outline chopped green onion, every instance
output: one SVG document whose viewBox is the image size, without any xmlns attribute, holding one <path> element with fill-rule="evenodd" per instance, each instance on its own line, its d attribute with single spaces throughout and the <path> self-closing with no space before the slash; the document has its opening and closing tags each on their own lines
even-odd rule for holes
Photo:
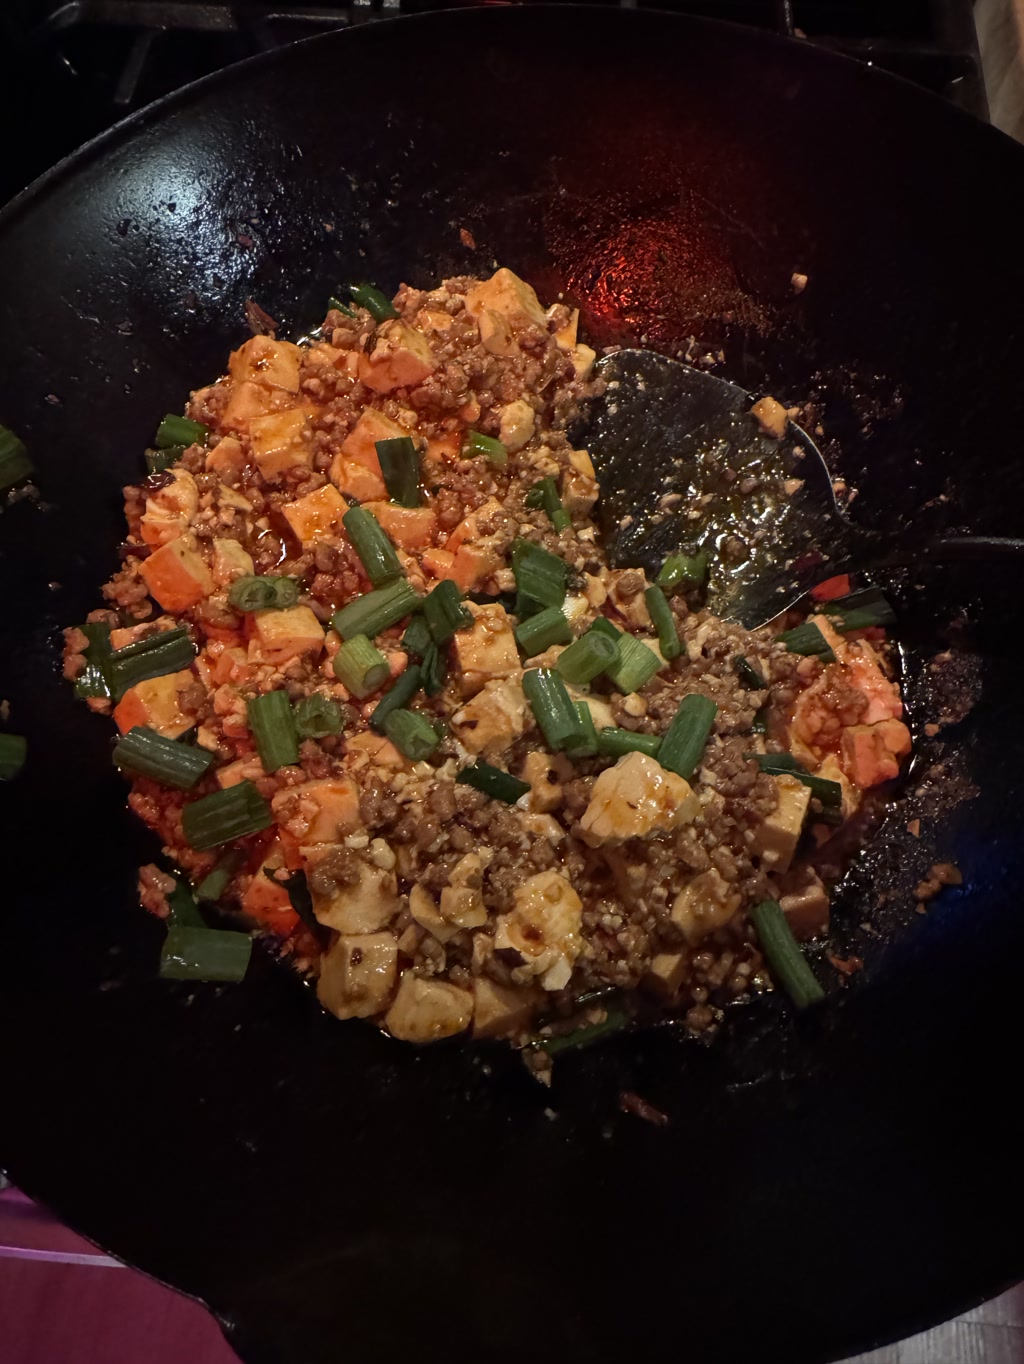
<svg viewBox="0 0 1024 1364">
<path fill-rule="evenodd" d="M 422 659 L 435 644 L 428 624 L 421 612 L 412 617 L 401 641 L 401 646 L 404 651 Z"/>
<path fill-rule="evenodd" d="M 181 790 L 190 790 L 207 771 L 213 761 L 213 754 L 203 749 L 167 737 L 148 727 L 135 726 L 118 741 L 113 750 L 113 763 L 123 771 L 152 779 L 166 786 Z"/>
<path fill-rule="evenodd" d="M 229 603 L 237 609 L 246 612 L 273 609 L 289 609 L 297 603 L 299 595 L 298 584 L 291 577 L 246 575 L 235 580 L 230 587 L 228 594 Z"/>
<path fill-rule="evenodd" d="M 645 589 L 645 601 L 658 634 L 661 653 L 666 660 L 672 660 L 679 656 L 682 650 L 682 645 L 671 608 L 663 590 L 656 585 Z"/>
<path fill-rule="evenodd" d="M 159 975 L 164 979 L 237 983 L 244 978 L 251 957 L 252 941 L 246 934 L 198 927 L 176 926 L 169 929 L 161 951 Z"/>
<path fill-rule="evenodd" d="M 494 799 L 513 805 L 531 789 L 530 784 L 501 769 L 483 761 L 478 761 L 474 764 L 464 768 L 455 776 L 456 783 L 467 785 Z"/>
<path fill-rule="evenodd" d="M 791 776 L 808 787 L 826 810 L 840 810 L 842 803 L 842 787 L 840 783 L 812 775 L 791 753 L 768 753 L 753 755 L 755 760 L 762 771 L 773 776 Z"/>
<path fill-rule="evenodd" d="M 435 696 L 443 690 L 446 678 L 446 668 L 445 659 L 437 645 L 431 644 L 423 656 L 422 669 L 422 682 L 423 688 L 428 696 Z"/>
<path fill-rule="evenodd" d="M 414 442 L 411 437 L 406 436 L 376 441 L 375 446 L 387 492 L 391 500 L 402 506 L 413 508 L 420 506 L 420 462 Z"/>
<path fill-rule="evenodd" d="M 538 655 L 555 645 L 569 645 L 572 641 L 572 632 L 569 623 L 561 609 L 557 607 L 548 607 L 519 624 L 514 632 L 517 643 L 527 658 Z"/>
<path fill-rule="evenodd" d="M 107 666 L 112 653 L 110 645 L 110 626 L 96 622 L 88 622 L 79 627 L 86 636 L 89 642 L 83 654 L 87 665 L 74 681 L 75 694 L 81 698 L 110 698 L 111 690 L 107 675 Z"/>
<path fill-rule="evenodd" d="M 336 677 L 341 681 L 348 691 L 362 701 L 385 684 L 390 676 L 390 667 L 386 656 L 364 635 L 355 635 L 341 644 L 333 659 L 333 669 Z"/>
<path fill-rule="evenodd" d="M 602 1022 L 578 1027 L 571 1032 L 538 1038 L 534 1045 L 544 1051 L 551 1057 L 565 1051 L 582 1049 L 624 1030 L 630 1022 L 630 1016 L 620 1007 L 611 1007 L 606 1012 L 606 1017 Z"/>
<path fill-rule="evenodd" d="M 655 580 L 657 586 L 670 596 L 681 588 L 689 588 L 702 585 L 707 579 L 709 560 L 707 553 L 702 550 L 694 555 L 674 554 L 667 557 Z"/>
<path fill-rule="evenodd" d="M 575 685 L 586 685 L 617 660 L 618 652 L 616 641 L 602 632 L 590 629 L 561 653 L 555 665 L 557 670 L 568 683 Z"/>
<path fill-rule="evenodd" d="M 0 734 L 0 780 L 10 780 L 20 772 L 25 762 L 27 751 L 27 741 L 23 736 L 8 734 Z"/>
<path fill-rule="evenodd" d="M 599 731 L 597 737 L 598 752 L 607 756 L 618 758 L 634 751 L 640 752 L 656 759 L 662 740 L 655 735 L 630 731 L 614 727 L 606 727 Z"/>
<path fill-rule="evenodd" d="M 159 449 L 166 449 L 177 446 L 186 447 L 204 441 L 209 433 L 209 427 L 185 417 L 168 413 L 161 422 L 156 432 L 155 443 Z"/>
<path fill-rule="evenodd" d="M 184 927 L 201 928 L 205 927 L 205 921 L 190 887 L 182 880 L 176 880 L 175 889 L 166 896 L 169 914 L 167 920 L 168 927 Z"/>
<path fill-rule="evenodd" d="M 246 780 L 186 804 L 182 812 L 182 827 L 187 842 L 195 851 L 204 851 L 241 837 L 263 830 L 272 824 L 273 816 L 269 805 L 251 781 Z"/>
<path fill-rule="evenodd" d="M 777 901 L 765 900 L 751 911 L 751 917 L 759 942 L 769 966 L 799 1010 L 824 1000 L 825 992 L 815 977 L 799 945 L 793 935 L 783 910 Z"/>
<path fill-rule="evenodd" d="M 562 504 L 555 479 L 550 475 L 538 481 L 528 492 L 525 499 L 525 505 L 530 508 L 544 510 L 557 533 L 561 533 L 571 527 L 571 517 Z"/>
<path fill-rule="evenodd" d="M 565 750 L 571 758 L 577 759 L 596 755 L 598 751 L 598 734 L 590 707 L 585 701 L 578 701 L 574 703 L 579 718 L 583 733 L 582 739 L 572 741 L 567 745 Z"/>
<path fill-rule="evenodd" d="M 380 290 L 368 283 L 347 285 L 348 292 L 355 303 L 368 311 L 377 323 L 387 320 L 398 317 L 398 313 L 393 304 Z"/>
<path fill-rule="evenodd" d="M 175 445 L 162 449 L 150 449 L 145 452 L 145 460 L 148 474 L 151 475 L 164 472 L 180 460 L 186 449 L 185 445 Z"/>
<path fill-rule="evenodd" d="M 219 901 L 233 878 L 245 863 L 245 854 L 239 849 L 231 849 L 222 855 L 214 867 L 199 884 L 195 891 L 196 898 L 201 901 L 215 903 Z"/>
<path fill-rule="evenodd" d="M 350 319 L 355 316 L 354 312 L 340 300 L 334 296 L 329 296 L 328 301 L 328 311 L 334 310 L 339 312 Z"/>
<path fill-rule="evenodd" d="M 189 668 L 194 660 L 196 651 L 191 639 L 184 627 L 158 632 L 110 654 L 105 666 L 112 693 L 117 700 L 130 688 L 143 681 Z"/>
<path fill-rule="evenodd" d="M 533 669 L 524 673 L 522 687 L 535 718 L 549 746 L 555 751 L 585 742 L 585 734 L 580 717 L 560 675 L 551 669 Z"/>
<path fill-rule="evenodd" d="M 382 587 L 402 576 L 402 568 L 393 545 L 372 513 L 360 506 L 353 506 L 343 515 L 342 522 L 351 542 L 355 549 L 374 588 Z"/>
<path fill-rule="evenodd" d="M 399 709 L 392 712 L 385 721 L 385 734 L 400 752 L 412 761 L 422 761 L 434 751 L 440 742 L 440 737 L 428 718 L 420 712 Z"/>
<path fill-rule="evenodd" d="M 607 618 L 599 617 L 590 628 L 615 642 L 617 655 L 615 660 L 605 668 L 605 674 L 620 691 L 627 694 L 640 690 L 663 665 L 659 656 L 641 640 L 617 629 Z"/>
<path fill-rule="evenodd" d="M 506 466 L 508 459 L 507 447 L 500 440 L 485 435 L 477 431 L 469 431 L 463 447 L 462 454 L 464 458 L 471 458 L 483 455 L 492 464 L 499 467 Z"/>
<path fill-rule="evenodd" d="M 294 708 L 295 725 L 300 738 L 317 740 L 340 733 L 345 721 L 345 714 L 342 707 L 335 701 L 319 693 L 313 693 L 298 701 Z"/>
<path fill-rule="evenodd" d="M 388 716 L 398 709 L 406 707 L 420 689 L 422 672 L 419 666 L 413 665 L 406 668 L 376 706 L 370 717 L 370 726 L 380 733 L 385 733 L 385 726 Z"/>
<path fill-rule="evenodd" d="M 763 690 L 766 684 L 760 671 L 744 655 L 736 655 L 733 660 L 734 671 L 744 687 L 749 690 Z"/>
<path fill-rule="evenodd" d="M 896 622 L 896 613 L 882 592 L 876 588 L 867 588 L 826 603 L 820 608 L 825 614 L 835 618 L 832 623 L 836 629 L 845 632 L 877 626 L 889 626 Z"/>
<path fill-rule="evenodd" d="M 763 735 L 767 734 L 768 707 L 764 706 L 755 713 L 751 726 L 751 733 L 756 734 Z"/>
<path fill-rule="evenodd" d="M 535 613 L 544 607 L 561 607 L 565 599 L 569 565 L 540 546 L 523 539 L 518 539 L 512 544 L 511 557 L 518 594 L 516 613 L 521 619 Z"/>
<path fill-rule="evenodd" d="M 289 875 L 285 882 L 272 877 L 277 885 L 283 885 L 287 892 L 293 908 L 306 928 L 323 944 L 329 939 L 332 931 L 318 921 L 313 910 L 312 897 L 305 874 L 299 870 Z M 269 873 L 270 869 L 266 867 L 265 874 Z"/>
<path fill-rule="evenodd" d="M 438 647 L 448 642 L 457 630 L 472 627 L 474 618 L 463 602 L 460 591 L 452 580 L 446 579 L 439 582 L 423 600 L 423 614 L 429 627 L 434 642 Z"/>
<path fill-rule="evenodd" d="M 376 589 L 356 599 L 335 613 L 332 619 L 332 626 L 345 641 L 359 635 L 365 635 L 371 639 L 413 612 L 420 604 L 421 599 L 407 580 L 401 578 L 384 587 Z"/>
<path fill-rule="evenodd" d="M 28 477 L 34 472 L 34 467 L 23 442 L 12 430 L 0 425 L 0 491 L 5 490 Z"/>
<path fill-rule="evenodd" d="M 296 765 L 299 760 L 298 734 L 291 702 L 286 691 L 278 690 L 250 697 L 247 702 L 247 714 L 248 724 L 255 740 L 263 768 L 268 774 L 284 766 Z"/>
<path fill-rule="evenodd" d="M 657 756 L 661 766 L 689 781 L 697 769 L 713 727 L 717 706 L 709 697 L 694 693 L 683 698 L 663 739 Z"/>
<path fill-rule="evenodd" d="M 778 640 L 786 645 L 787 651 L 807 656 L 820 656 L 827 662 L 835 662 L 835 654 L 817 625 L 808 621 L 778 635 Z"/>
</svg>

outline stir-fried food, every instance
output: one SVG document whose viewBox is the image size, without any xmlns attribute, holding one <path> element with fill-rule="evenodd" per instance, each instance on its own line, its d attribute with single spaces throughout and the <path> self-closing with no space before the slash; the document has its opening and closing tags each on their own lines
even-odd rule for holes
<svg viewBox="0 0 1024 1364">
<path fill-rule="evenodd" d="M 315 980 L 320 1002 L 337 1017 L 370 1019 L 400 1040 L 419 1043 L 460 1034 L 536 1043 L 538 1060 L 648 1009 L 671 1009 L 695 1032 L 714 1026 L 725 1002 L 776 981 L 802 1006 L 822 991 L 798 944 L 828 932 L 829 890 L 808 853 L 854 815 L 866 789 L 894 778 L 911 746 L 881 629 L 891 616 L 879 594 L 832 583 L 800 623 L 748 632 L 701 609 L 701 586 L 714 565 L 698 546 L 669 558 L 653 583 L 638 568 L 611 569 L 593 513 L 600 491 L 587 450 L 572 448 L 567 424 L 594 389 L 594 352 L 577 339 L 577 315 L 561 303 L 544 310 L 530 286 L 504 268 L 487 280 L 452 278 L 429 292 L 403 287 L 392 301 L 363 285 L 302 346 L 257 334 L 231 355 L 227 376 L 193 394 L 186 415 L 162 422 L 145 481 L 124 491 L 128 529 L 121 569 L 103 590 L 108 604 L 66 635 L 65 671 L 93 709 L 111 715 L 120 733 L 113 759 L 131 780 L 130 806 L 157 834 L 180 879 L 155 866 L 142 868 L 141 901 L 169 923 L 164 974 L 236 980 L 244 971 L 250 941 L 231 927 L 256 925 Z"/>
</svg>

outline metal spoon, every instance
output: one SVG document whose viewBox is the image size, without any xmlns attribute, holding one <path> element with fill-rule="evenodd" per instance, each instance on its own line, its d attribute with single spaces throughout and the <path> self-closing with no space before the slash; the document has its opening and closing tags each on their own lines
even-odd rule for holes
<svg viewBox="0 0 1024 1364">
<path fill-rule="evenodd" d="M 944 536 L 895 551 L 889 542 L 850 524 L 837 506 L 828 467 L 810 436 L 792 421 L 781 441 L 765 435 L 751 412 L 752 395 L 728 381 L 648 350 L 620 350 L 598 361 L 597 373 L 608 382 L 603 397 L 594 400 L 573 440 L 589 449 L 602 489 L 599 512 L 615 566 L 640 566 L 653 576 L 668 554 L 700 545 L 714 556 L 706 603 L 713 612 L 752 628 L 774 618 L 827 576 L 853 569 L 972 557 L 1024 557 L 1024 540 L 996 537 Z"/>
</svg>

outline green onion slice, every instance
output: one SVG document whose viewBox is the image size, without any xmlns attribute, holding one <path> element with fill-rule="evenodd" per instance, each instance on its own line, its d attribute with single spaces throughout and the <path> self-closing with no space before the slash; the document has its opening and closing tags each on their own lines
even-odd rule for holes
<svg viewBox="0 0 1024 1364">
<path fill-rule="evenodd" d="M 820 656 L 827 662 L 835 662 L 835 654 L 817 625 L 808 621 L 778 635 L 778 640 L 786 645 L 789 652 L 807 656 Z"/>
<path fill-rule="evenodd" d="M 584 743 L 586 736 L 581 719 L 560 675 L 552 669 L 532 669 L 523 674 L 522 687 L 538 725 L 548 745 L 555 751 Z"/>
<path fill-rule="evenodd" d="M 718 705 L 708 697 L 694 693 L 683 698 L 663 739 L 657 756 L 660 764 L 689 782 L 698 766 L 711 733 Z"/>
<path fill-rule="evenodd" d="M 184 805 L 182 813 L 182 823 L 185 839 L 195 851 L 204 851 L 269 827 L 273 821 L 271 808 L 251 781 L 247 780 Z"/>
<path fill-rule="evenodd" d="M 195 659 L 196 649 L 184 627 L 158 632 L 110 654 L 104 666 L 114 698 L 119 699 L 129 689 L 140 682 L 189 668 Z"/>
<path fill-rule="evenodd" d="M 791 776 L 810 788 L 813 794 L 826 810 L 840 810 L 842 803 L 842 786 L 838 782 L 812 775 L 791 753 L 768 753 L 752 755 L 762 771 L 773 776 Z"/>
<path fill-rule="evenodd" d="M 23 736 L 8 734 L 0 734 L 0 780 L 11 780 L 20 772 L 24 765 L 27 753 L 27 741 Z"/>
<path fill-rule="evenodd" d="M 429 626 L 423 614 L 419 613 L 413 616 L 406 629 L 401 642 L 402 649 L 406 652 L 422 659 L 434 645 L 433 637 Z"/>
<path fill-rule="evenodd" d="M 361 506 L 353 506 L 343 515 L 342 522 L 351 542 L 355 549 L 374 588 L 382 587 L 402 576 L 402 568 L 393 545 L 373 514 Z"/>
<path fill-rule="evenodd" d="M 116 744 L 113 751 L 113 762 L 120 770 L 157 781 L 163 785 L 182 790 L 190 790 L 212 765 L 214 755 L 204 749 L 167 737 L 148 727 L 136 726 L 127 732 Z"/>
<path fill-rule="evenodd" d="M 299 760 L 298 734 L 293 709 L 286 691 L 278 690 L 250 697 L 247 702 L 247 719 L 264 769 L 268 774 L 283 766 L 296 765 Z"/>
<path fill-rule="evenodd" d="M 574 703 L 582 730 L 582 738 L 578 740 L 571 740 L 566 746 L 565 750 L 571 758 L 578 759 L 593 756 L 598 753 L 598 734 L 589 705 L 584 701 L 578 701 Z"/>
<path fill-rule="evenodd" d="M 231 881 L 244 864 L 246 860 L 244 853 L 239 849 L 231 849 L 223 854 L 212 869 L 196 888 L 195 897 L 200 901 L 214 903 L 220 901 Z"/>
<path fill-rule="evenodd" d="M 561 609 L 557 607 L 548 607 L 520 623 L 515 629 L 515 637 L 520 648 L 528 658 L 544 653 L 548 649 L 556 645 L 569 645 L 572 641 L 572 632 L 569 623 Z"/>
<path fill-rule="evenodd" d="M 516 613 L 521 619 L 535 613 L 544 607 L 561 607 L 565 599 L 569 567 L 563 560 L 539 546 L 523 539 L 518 539 L 512 544 L 511 557 L 518 594 Z"/>
<path fill-rule="evenodd" d="M 384 587 L 378 588 L 356 599 L 335 613 L 332 619 L 332 626 L 345 641 L 359 635 L 364 635 L 371 639 L 413 612 L 420 605 L 421 599 L 406 578 L 401 578 Z"/>
<path fill-rule="evenodd" d="M 666 660 L 672 660 L 679 656 L 682 650 L 682 645 L 671 608 L 663 590 L 656 585 L 645 589 L 645 601 L 658 634 L 661 653 Z"/>
<path fill-rule="evenodd" d="M 440 737 L 432 724 L 423 713 L 402 709 L 398 709 L 389 714 L 384 725 L 386 735 L 400 752 L 412 761 L 421 761 L 430 756 L 440 743 Z"/>
<path fill-rule="evenodd" d="M 347 285 L 347 291 L 356 304 L 366 309 L 377 323 L 394 318 L 399 315 L 392 302 L 378 289 L 369 283 Z"/>
<path fill-rule="evenodd" d="M 339 312 L 350 319 L 355 316 L 354 312 L 338 298 L 334 296 L 329 296 L 328 301 L 328 311 L 334 310 Z"/>
<path fill-rule="evenodd" d="M 438 646 L 431 644 L 423 655 L 422 670 L 422 686 L 428 696 L 435 696 L 443 690 L 446 678 L 446 664 L 444 656 Z"/>
<path fill-rule="evenodd" d="M 638 638 L 618 630 L 606 617 L 599 617 L 590 629 L 604 635 L 615 642 L 617 655 L 613 663 L 605 668 L 605 674 L 620 691 L 626 694 L 638 691 L 645 686 L 663 665 L 657 654 Z"/>
<path fill-rule="evenodd" d="M 30 476 L 35 470 L 24 444 L 16 434 L 5 426 L 0 425 L 0 491 L 6 490 Z"/>
<path fill-rule="evenodd" d="M 370 726 L 381 734 L 386 732 L 385 726 L 388 716 L 397 710 L 406 707 L 420 689 L 422 673 L 419 665 L 411 665 L 406 668 L 376 706 L 370 717 Z"/>
<path fill-rule="evenodd" d="M 209 433 L 209 427 L 186 417 L 168 413 L 160 423 L 155 436 L 155 444 L 160 449 L 168 449 L 174 447 L 187 447 L 205 440 Z"/>
<path fill-rule="evenodd" d="M 589 683 L 609 666 L 614 664 L 618 656 L 617 641 L 602 632 L 591 629 L 570 645 L 559 655 L 555 667 L 567 682 L 573 685 L 584 685 Z"/>
<path fill-rule="evenodd" d="M 836 629 L 845 632 L 877 626 L 891 626 L 897 621 L 896 613 L 882 592 L 876 588 L 867 588 L 823 604 L 820 609 L 824 613 L 834 618 L 832 623 Z"/>
<path fill-rule="evenodd" d="M 295 726 L 300 738 L 317 740 L 339 734 L 343 728 L 346 718 L 342 706 L 334 700 L 319 693 L 313 693 L 297 701 L 294 707 Z"/>
<path fill-rule="evenodd" d="M 674 554 L 667 557 L 655 580 L 657 586 L 670 595 L 679 590 L 702 585 L 706 580 L 708 575 L 709 559 L 707 553 L 700 551 L 694 555 Z"/>
<path fill-rule="evenodd" d="M 478 761 L 474 764 L 463 768 L 456 776 L 456 783 L 467 785 L 494 799 L 513 805 L 531 789 L 529 783 L 522 780 L 503 770 L 483 761 Z"/>
<path fill-rule="evenodd" d="M 161 978 L 179 980 L 236 983 L 244 978 L 251 956 L 252 940 L 244 933 L 188 926 L 172 926 L 168 931 L 161 952 L 159 973 Z"/>
<path fill-rule="evenodd" d="M 751 917 L 761 947 L 772 971 L 798 1009 L 803 1009 L 824 1000 L 825 992 L 815 977 L 799 945 L 793 935 L 783 910 L 777 901 L 767 899 L 752 910 Z"/>
<path fill-rule="evenodd" d="M 495 466 L 500 467 L 507 465 L 508 459 L 508 452 L 506 446 L 499 440 L 485 435 L 477 431 L 469 431 L 462 452 L 464 458 L 470 458 L 482 456 Z"/>
<path fill-rule="evenodd" d="M 289 609 L 297 603 L 299 595 L 299 586 L 291 577 L 246 575 L 235 580 L 229 589 L 228 602 L 238 610 L 245 612 L 273 609 Z"/>
<path fill-rule="evenodd" d="M 733 660 L 734 671 L 744 687 L 749 690 L 763 690 L 766 686 L 764 678 L 759 670 L 744 655 L 736 655 Z"/>
<path fill-rule="evenodd" d="M 641 752 L 652 758 L 657 758 L 661 742 L 660 736 L 630 731 L 614 727 L 606 727 L 599 731 L 597 737 L 598 752 L 610 757 L 618 758 L 634 751 Z"/>
<path fill-rule="evenodd" d="M 376 441 L 375 447 L 389 499 L 402 506 L 414 508 L 421 505 L 420 478 L 420 460 L 412 437 L 405 436 Z"/>
<path fill-rule="evenodd" d="M 334 657 L 333 668 L 335 675 L 351 694 L 362 700 L 381 688 L 390 678 L 390 666 L 386 657 L 366 635 L 355 635 L 342 643 Z"/>
<path fill-rule="evenodd" d="M 563 1052 L 582 1049 L 625 1030 L 630 1021 L 630 1017 L 622 1007 L 614 1006 L 607 1009 L 605 1019 L 598 1023 L 579 1027 L 570 1032 L 547 1037 L 538 1038 L 534 1045 L 552 1057 Z"/>
<path fill-rule="evenodd" d="M 112 653 L 110 645 L 110 626 L 96 622 L 88 622 L 79 627 L 89 641 L 84 653 L 86 665 L 74 682 L 75 694 L 81 698 L 108 698 L 112 695 L 107 673 L 108 664 Z"/>
<path fill-rule="evenodd" d="M 460 591 L 453 581 L 446 579 L 437 583 L 423 600 L 423 613 L 435 644 L 440 646 L 448 642 L 457 630 L 472 627 L 474 618 L 463 602 Z"/>
<path fill-rule="evenodd" d="M 538 481 L 528 492 L 525 499 L 525 506 L 534 509 L 543 509 L 556 532 L 560 534 L 571 527 L 571 516 L 562 504 L 554 477 L 548 476 Z"/>
<path fill-rule="evenodd" d="M 185 451 L 186 447 L 182 445 L 176 445 L 161 449 L 150 449 L 145 452 L 145 461 L 148 475 L 165 472 L 180 460 Z"/>
</svg>

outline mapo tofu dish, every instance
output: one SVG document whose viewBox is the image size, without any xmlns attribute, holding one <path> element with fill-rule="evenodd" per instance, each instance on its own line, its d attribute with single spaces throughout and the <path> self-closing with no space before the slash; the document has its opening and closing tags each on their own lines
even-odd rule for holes
<svg viewBox="0 0 1024 1364">
<path fill-rule="evenodd" d="M 699 1033 L 716 1026 L 728 1001 L 778 985 L 802 1008 L 824 993 L 801 945 L 828 934 L 830 894 L 812 852 L 856 813 L 866 791 L 896 777 L 912 746 L 884 635 L 892 613 L 878 593 L 829 580 L 802 614 L 751 632 L 702 609 L 702 587 L 715 562 L 699 545 L 669 557 L 652 581 L 638 568 L 610 568 L 594 512 L 601 492 L 588 452 L 571 444 L 571 420 L 597 388 L 594 352 L 577 337 L 577 314 L 561 303 L 545 308 L 525 281 L 503 268 L 488 279 L 453 278 L 428 291 L 402 286 L 393 299 L 359 285 L 301 345 L 258 333 L 231 354 L 227 373 L 161 422 L 143 481 L 125 489 L 126 539 L 103 605 L 66 634 L 65 671 L 89 706 L 117 725 L 113 760 L 130 781 L 129 805 L 158 836 L 168 862 L 140 869 L 141 904 L 168 924 L 160 971 L 184 979 L 240 980 L 256 933 L 314 982 L 321 1005 L 340 1019 L 367 1019 L 400 1041 L 420 1044 L 454 1036 L 509 1039 L 542 1071 L 559 1050 L 662 1011 Z"/>
</svg>

